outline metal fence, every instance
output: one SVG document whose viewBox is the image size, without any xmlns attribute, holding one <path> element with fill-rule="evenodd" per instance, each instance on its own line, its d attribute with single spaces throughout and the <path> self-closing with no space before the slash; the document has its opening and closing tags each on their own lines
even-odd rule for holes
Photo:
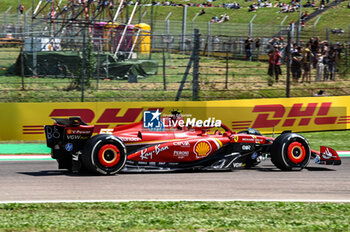
<svg viewBox="0 0 350 232">
<path fill-rule="evenodd" d="M 266 97 L 286 97 L 313 96 L 322 90 L 325 95 L 349 95 L 349 44 L 345 42 L 335 69 L 336 73 L 333 81 L 328 80 L 320 82 L 315 81 L 315 69 L 311 69 L 311 83 L 292 83 L 288 77 L 290 69 L 288 59 L 283 59 L 282 74 L 278 83 L 271 83 L 271 78 L 267 75 L 269 63 L 268 52 L 272 49 L 269 40 L 276 34 L 271 35 L 260 32 L 253 36 L 254 41 L 251 46 L 252 54 L 248 60 L 245 47 L 246 32 L 233 36 L 226 32 L 223 26 L 207 24 L 207 28 L 199 31 L 197 35 L 190 31 L 184 35 L 181 30 L 176 33 L 171 29 L 180 25 L 175 23 L 171 28 L 162 27 L 151 35 L 139 34 L 138 36 L 151 36 L 151 45 L 151 52 L 141 52 L 139 43 L 132 48 L 136 32 L 126 35 L 132 43 L 123 45 L 129 49 L 121 49 L 121 53 L 115 54 L 116 45 L 99 37 L 79 36 L 67 35 L 59 37 L 50 37 L 50 30 L 38 32 L 34 30 L 7 29 L 6 33 L 2 33 L 0 37 L 4 37 L 13 31 L 15 43 L 8 43 L 0 48 L 0 83 L 1 101 L 5 102 L 14 101 L 118 101 L 151 100 L 209 100 Z M 109 59 L 119 59 L 118 63 L 125 64 L 132 60 L 151 61 L 156 64 L 157 73 L 151 75 L 137 76 L 131 71 L 126 72 L 124 76 L 117 76 L 113 71 L 119 67 L 112 67 Z M 59 60 L 51 60 L 47 57 L 40 60 L 37 53 L 44 47 L 49 57 L 52 51 L 79 58 L 66 63 Z M 260 38 L 259 47 L 255 46 L 257 37 Z M 310 38 L 301 36 L 301 40 L 305 42 Z M 41 48 L 34 49 L 39 43 Z M 244 30 L 250 30 L 245 24 Z M 292 34 L 289 41 L 294 41 Z M 36 39 L 43 39 L 40 43 Z M 92 54 L 92 59 L 88 58 Z M 55 44 L 59 45 L 56 49 Z"/>
</svg>

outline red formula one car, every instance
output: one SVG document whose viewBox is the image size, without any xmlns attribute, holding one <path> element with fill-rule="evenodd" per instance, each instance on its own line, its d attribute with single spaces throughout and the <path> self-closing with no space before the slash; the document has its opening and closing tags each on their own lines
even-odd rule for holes
<svg viewBox="0 0 350 232">
<path fill-rule="evenodd" d="M 255 128 L 236 133 L 223 124 L 217 129 L 213 123 L 200 124 L 195 127 L 175 123 L 179 116 L 162 118 L 164 124 L 168 124 L 169 128 L 165 130 L 152 131 L 146 128 L 143 122 L 119 126 L 112 129 L 101 130 L 100 134 L 92 136 L 94 127 L 85 123 L 78 117 L 73 117 L 66 119 L 53 119 L 56 124 L 45 126 L 47 144 L 52 150 L 51 157 L 57 160 L 60 169 L 67 169 L 73 172 L 84 170 L 104 175 L 115 174 L 119 172 L 192 170 L 231 170 L 237 167 L 243 167 L 248 168 L 256 165 L 267 158 L 271 158 L 272 163 L 278 168 L 285 171 L 300 170 L 307 166 L 311 158 L 320 164 L 327 164 L 340 165 L 341 161 L 336 151 L 328 147 L 321 146 L 321 152 L 311 150 L 308 141 L 301 135 L 289 131 L 285 131 L 275 139 L 263 136 Z"/>
</svg>

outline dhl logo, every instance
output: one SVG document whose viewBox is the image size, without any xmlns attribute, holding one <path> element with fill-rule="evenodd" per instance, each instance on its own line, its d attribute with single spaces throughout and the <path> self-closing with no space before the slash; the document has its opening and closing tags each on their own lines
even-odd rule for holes
<svg viewBox="0 0 350 232">
<path fill-rule="evenodd" d="M 91 109 L 83 108 L 78 109 L 53 109 L 51 113 L 48 116 L 51 118 L 57 117 L 64 118 L 76 116 L 80 117 L 86 123 L 95 125 L 94 129 L 94 133 L 98 133 L 102 129 L 106 129 L 116 125 L 132 123 L 138 121 L 142 120 L 142 113 L 145 109 L 141 108 L 128 108 L 125 113 L 121 113 L 122 108 L 109 108 L 105 109 L 101 115 L 96 116 L 95 112 Z M 31 134 L 44 134 L 44 130 L 42 125 L 23 125 L 22 128 L 22 133 L 30 135 Z M 147 108 L 151 111 L 156 110 L 155 108 Z M 156 109 L 162 109 L 161 107 Z M 141 118 L 138 120 L 136 119 Z"/>
<path fill-rule="evenodd" d="M 78 116 L 85 122 L 89 124 L 93 122 L 97 124 L 95 124 L 94 133 L 98 133 L 101 129 L 110 128 L 112 123 L 116 125 L 121 124 L 126 124 L 136 122 L 139 117 L 142 116 L 142 112 L 146 109 L 140 108 L 128 108 L 123 115 L 121 112 L 120 114 L 121 108 L 106 108 L 102 114 L 97 117 L 96 116 L 94 111 L 90 109 L 54 109 L 48 117 L 67 117 Z M 158 109 L 163 110 L 158 108 L 149 108 L 145 110 L 154 111 Z M 93 120 L 98 119 L 95 121 Z"/>
<path fill-rule="evenodd" d="M 324 125 L 345 124 L 350 123 L 350 116 L 330 116 L 329 113 L 333 102 L 324 102 L 322 103 L 310 103 L 306 104 L 302 103 L 296 103 L 291 106 L 293 107 L 286 107 L 280 104 L 262 105 L 255 105 L 252 111 L 253 114 L 258 113 L 255 120 L 249 121 L 232 121 L 232 129 L 245 129 L 249 127 L 256 128 L 261 128 L 288 127 L 305 126 L 314 125 L 319 126 Z M 345 107 L 344 110 L 340 112 L 338 110 L 337 114 L 345 114 Z"/>
<path fill-rule="evenodd" d="M 241 118 L 246 118 L 245 121 L 231 121 L 230 115 L 221 119 L 225 125 L 232 122 L 232 130 L 243 130 L 249 128 L 274 128 L 289 129 L 297 127 L 302 128 L 306 131 L 309 130 L 309 126 L 317 127 L 318 126 L 329 126 L 328 130 L 336 124 L 338 129 L 342 126 L 346 127 L 346 124 L 350 124 L 350 116 L 346 116 L 346 108 L 333 110 L 332 107 L 332 102 L 316 102 L 312 103 L 296 103 L 289 107 L 279 104 L 273 104 L 257 105 L 253 106 L 250 115 L 240 115 Z M 94 133 L 98 133 L 101 129 L 105 129 L 113 127 L 117 125 L 133 123 L 141 121 L 144 110 L 154 111 L 158 109 L 162 111 L 165 108 L 140 108 L 105 108 L 102 113 L 97 113 L 93 110 L 88 108 L 62 109 L 54 109 L 49 113 L 48 117 L 67 117 L 78 116 L 82 118 L 86 123 L 95 125 Z M 22 125 L 22 133 L 27 135 L 44 133 L 42 125 L 34 124 L 36 125 Z"/>
</svg>

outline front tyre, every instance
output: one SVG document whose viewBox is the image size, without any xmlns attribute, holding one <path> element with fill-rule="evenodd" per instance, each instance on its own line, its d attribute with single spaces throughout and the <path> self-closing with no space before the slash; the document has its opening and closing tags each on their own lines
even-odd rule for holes
<svg viewBox="0 0 350 232">
<path fill-rule="evenodd" d="M 274 141 L 271 147 L 271 160 L 274 165 L 278 168 L 284 171 L 301 170 L 308 165 L 311 155 L 311 150 L 309 145 L 306 139 L 302 136 L 298 134 L 292 133 L 284 133 L 277 137 Z"/>
<path fill-rule="evenodd" d="M 127 159 L 126 148 L 124 144 L 120 139 L 113 135 L 109 134 L 100 134 L 91 138 L 86 144 L 83 151 L 82 160 L 83 166 L 88 170 L 98 174 L 107 175 L 112 175 L 118 173 L 124 166 Z"/>
</svg>

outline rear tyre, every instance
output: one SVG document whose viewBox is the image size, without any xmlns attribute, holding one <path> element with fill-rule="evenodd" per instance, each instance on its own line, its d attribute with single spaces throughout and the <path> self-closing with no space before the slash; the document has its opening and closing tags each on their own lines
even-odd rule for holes
<svg viewBox="0 0 350 232">
<path fill-rule="evenodd" d="M 117 173 L 124 167 L 127 157 L 126 152 L 126 148 L 124 144 L 120 139 L 113 135 L 109 134 L 101 134 L 93 137 L 88 141 L 84 148 L 82 158 L 82 163 L 85 168 L 89 171 L 100 174 L 105 175 L 112 175 Z"/>
<path fill-rule="evenodd" d="M 309 145 L 306 139 L 302 136 L 298 134 L 292 133 L 284 133 L 277 137 L 274 141 L 271 147 L 271 160 L 274 165 L 278 168 L 284 171 L 296 171 L 301 170 L 308 165 L 311 155 L 311 150 Z"/>
</svg>

